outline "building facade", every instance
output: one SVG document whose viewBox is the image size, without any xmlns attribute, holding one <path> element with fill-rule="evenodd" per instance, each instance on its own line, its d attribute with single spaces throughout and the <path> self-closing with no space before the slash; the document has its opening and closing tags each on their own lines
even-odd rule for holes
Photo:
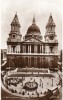
<svg viewBox="0 0 63 100">
<path fill-rule="evenodd" d="M 22 34 L 20 32 L 20 27 L 21 27 L 19 22 L 17 14 L 15 14 L 15 16 L 11 24 L 11 30 L 9 34 L 9 38 L 7 40 L 7 56 L 8 64 L 12 67 L 21 67 L 21 68 L 25 67 L 44 68 L 57 68 L 58 66 L 57 67 L 58 55 L 58 42 L 57 37 L 55 32 L 55 28 L 56 26 L 52 17 L 52 15 L 49 16 L 48 22 L 46 26 L 46 32 L 44 36 L 45 41 L 42 40 L 43 38 L 41 34 L 40 28 L 36 25 L 35 17 L 33 17 L 32 24 L 27 30 L 27 34 L 26 32 L 24 39 L 22 41 Z"/>
<path fill-rule="evenodd" d="M 5 61 L 7 60 L 7 49 L 1 49 L 1 64 Z"/>
</svg>

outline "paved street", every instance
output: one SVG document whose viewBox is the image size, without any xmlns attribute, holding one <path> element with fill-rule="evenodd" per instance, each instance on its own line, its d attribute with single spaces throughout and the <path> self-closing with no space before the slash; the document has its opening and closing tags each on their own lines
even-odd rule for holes
<svg viewBox="0 0 63 100">
<path fill-rule="evenodd" d="M 44 79 L 43 77 L 32 77 L 33 81 L 35 79 L 36 82 L 38 82 L 38 84 L 39 86 L 38 86 L 38 89 L 37 89 L 40 94 L 40 91 L 42 90 L 42 94 L 45 91 L 46 88 L 50 88 L 51 85 L 52 84 L 52 79 L 50 77 L 45 77 Z M 25 98 L 23 97 L 22 99 L 21 97 L 15 96 L 8 93 L 5 90 L 3 90 L 3 88 L 2 88 L 1 97 L 2 97 L 2 100 L 17 100 L 18 99 L 18 100 L 26 100 L 26 97 Z M 44 97 L 41 97 L 39 98 L 37 97 L 37 98 L 33 98 L 33 99 L 30 98 L 27 98 L 27 100 L 42 100 L 43 99 L 43 100 L 49 100 L 47 96 Z M 59 90 L 60 91 L 60 94 L 58 94 L 59 95 L 54 97 L 54 99 L 51 99 L 51 100 L 62 100 L 62 97 L 61 97 L 61 89 Z M 58 82 L 58 77 L 57 77 L 57 74 L 54 74 L 56 76 L 56 78 L 53 77 L 54 78 L 53 85 L 56 85 L 56 82 Z M 23 81 L 23 85 L 30 80 L 30 77 L 25 77 L 25 80 Z M 43 84 L 43 90 L 42 87 L 40 86 L 40 79 L 42 80 L 43 83 L 45 83 Z M 17 86 L 16 88 L 17 88 L 18 91 L 18 87 L 20 89 L 20 87 L 19 84 Z M 57 97 L 57 99 L 55 99 L 55 97 Z M 47 83 L 49 83 L 48 85 Z M 21 90 L 20 90 L 21 91 Z M 31 93 L 31 92 L 30 92 Z"/>
<path fill-rule="evenodd" d="M 1 100 L 27 100 L 25 99 L 20 98 L 22 97 L 15 96 L 8 93 L 2 89 L 1 90 Z M 60 96 L 60 99 L 51 99 L 54 100 L 62 100 L 61 88 L 60 91 L 60 95 L 57 96 Z M 42 100 L 42 99 L 43 98 L 37 98 L 35 99 L 26 99 L 29 100 Z M 43 100 L 47 100 L 48 100 L 46 96 L 45 99 L 44 97 Z"/>
</svg>

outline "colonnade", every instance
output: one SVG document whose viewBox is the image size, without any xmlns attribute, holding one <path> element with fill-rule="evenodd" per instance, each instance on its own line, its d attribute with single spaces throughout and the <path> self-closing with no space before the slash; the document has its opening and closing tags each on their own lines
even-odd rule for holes
<svg viewBox="0 0 63 100">
<path fill-rule="evenodd" d="M 43 53 L 43 46 L 42 45 L 38 45 L 29 44 L 25 45 L 22 45 L 21 50 L 22 48 L 21 52 L 24 53 Z"/>
<path fill-rule="evenodd" d="M 14 46 L 8 45 L 7 50 L 8 53 L 20 53 L 20 45 Z"/>
<path fill-rule="evenodd" d="M 23 65 L 21 66 L 27 67 L 31 67 L 29 68 L 34 67 L 35 68 L 36 67 L 40 67 L 41 68 L 43 64 L 43 58 L 41 57 L 32 57 L 28 56 L 30 57 L 23 57 L 21 60 Z"/>
<path fill-rule="evenodd" d="M 36 44 L 25 44 L 21 45 L 19 44 L 14 46 L 12 45 L 7 45 L 7 52 L 10 53 L 31 53 L 29 54 L 34 53 L 48 53 L 46 54 L 50 53 L 48 54 L 52 53 L 56 53 L 57 55 L 57 46 L 54 47 L 51 53 L 50 47 L 46 45 Z"/>
</svg>

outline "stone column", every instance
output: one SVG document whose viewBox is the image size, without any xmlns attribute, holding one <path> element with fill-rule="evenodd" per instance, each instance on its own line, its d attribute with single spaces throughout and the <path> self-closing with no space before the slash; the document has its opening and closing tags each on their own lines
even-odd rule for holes
<svg viewBox="0 0 63 100">
<path fill-rule="evenodd" d="M 9 53 L 11 53 L 11 45 L 9 45 Z"/>
<path fill-rule="evenodd" d="M 35 53 L 37 53 L 37 45 L 35 45 Z"/>
<path fill-rule="evenodd" d="M 43 64 L 43 56 L 41 59 L 41 68 L 44 67 Z"/>
<path fill-rule="evenodd" d="M 38 45 L 36 45 L 36 53 L 38 53 Z"/>
<path fill-rule="evenodd" d="M 25 53 L 25 45 L 23 45 L 23 53 Z"/>
<path fill-rule="evenodd" d="M 25 46 L 25 54 L 26 52 L 26 44 Z"/>
<path fill-rule="evenodd" d="M 31 66 L 31 56 L 30 58 L 30 68 Z"/>
<path fill-rule="evenodd" d="M 17 48 L 17 54 L 18 52 L 18 44 L 17 46 L 16 50 Z"/>
<path fill-rule="evenodd" d="M 29 52 L 30 54 L 30 45 L 28 45 Z"/>
<path fill-rule="evenodd" d="M 40 46 L 40 54 L 41 52 L 41 44 Z"/>
<path fill-rule="evenodd" d="M 42 52 L 44 52 L 44 46 L 42 46 Z"/>
<path fill-rule="evenodd" d="M 13 47 L 11 47 L 11 53 L 13 53 Z"/>
<path fill-rule="evenodd" d="M 4 58 L 4 51 L 3 53 L 3 60 Z"/>
<path fill-rule="evenodd" d="M 34 58 L 34 66 L 36 69 L 37 61 L 36 57 L 34 57 Z"/>
<path fill-rule="evenodd" d="M 31 44 L 30 46 L 30 54 L 31 52 Z"/>
<path fill-rule="evenodd" d="M 25 53 L 25 52 L 24 48 L 25 49 L 24 45 L 22 46 L 23 50 L 22 52 Z"/>
<path fill-rule="evenodd" d="M 9 53 L 11 53 L 11 46 L 9 44 Z"/>
<path fill-rule="evenodd" d="M 16 46 L 15 48 L 15 54 L 16 52 Z"/>
<path fill-rule="evenodd" d="M 19 51 L 19 44 L 18 46 L 18 53 Z"/>
<path fill-rule="evenodd" d="M 36 45 L 34 45 L 34 53 L 36 53 Z"/>
<path fill-rule="evenodd" d="M 30 56 L 29 58 L 29 68 L 30 66 Z"/>
<path fill-rule="evenodd" d="M 17 45 L 15 48 L 15 52 L 17 53 Z"/>
<path fill-rule="evenodd" d="M 29 56 L 28 58 L 28 68 L 29 66 Z M 29 52 L 28 51 L 28 53 L 29 53 Z"/>
<path fill-rule="evenodd" d="M 41 45 L 41 53 L 43 53 L 43 45 Z"/>
<path fill-rule="evenodd" d="M 40 58 L 40 69 L 41 67 L 41 56 Z"/>
<path fill-rule="evenodd" d="M 25 52 L 25 44 L 24 46 L 24 54 Z"/>
<path fill-rule="evenodd" d="M 24 45 L 22 45 L 22 53 L 24 53 Z"/>
<path fill-rule="evenodd" d="M 37 66 L 37 56 L 36 58 L 36 68 Z"/>
<path fill-rule="evenodd" d="M 40 53 L 42 53 L 42 45 L 40 45 Z"/>
<path fill-rule="evenodd" d="M 9 54 L 9 45 L 7 45 L 7 51 Z"/>
<path fill-rule="evenodd" d="M 17 52 L 17 45 L 16 47 L 16 54 Z"/>
<path fill-rule="evenodd" d="M 29 44 L 28 46 L 28 54 L 29 52 Z"/>
<path fill-rule="evenodd" d="M 19 46 L 19 54 L 20 52 L 20 44 Z"/>
<path fill-rule="evenodd" d="M 18 53 L 17 49 L 18 47 L 17 46 L 15 47 L 16 53 Z"/>
<path fill-rule="evenodd" d="M 29 44 L 28 46 L 28 54 L 29 52 Z"/>
<path fill-rule="evenodd" d="M 18 44 L 17 46 L 17 54 L 18 52 Z"/>
<path fill-rule="evenodd" d="M 30 44 L 29 46 L 29 54 L 30 52 Z"/>
<path fill-rule="evenodd" d="M 7 45 L 7 53 L 9 53 L 9 45 Z"/>
</svg>

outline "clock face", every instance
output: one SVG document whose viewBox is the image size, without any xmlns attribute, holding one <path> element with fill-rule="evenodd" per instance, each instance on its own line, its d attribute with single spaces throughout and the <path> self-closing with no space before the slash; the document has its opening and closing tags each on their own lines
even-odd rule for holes
<svg viewBox="0 0 63 100">
<path fill-rule="evenodd" d="M 48 37 L 50 38 L 48 39 L 53 40 L 54 38 L 54 36 L 52 35 Z"/>
<path fill-rule="evenodd" d="M 17 36 L 14 34 L 13 33 L 12 38 L 15 38 Z"/>
</svg>

